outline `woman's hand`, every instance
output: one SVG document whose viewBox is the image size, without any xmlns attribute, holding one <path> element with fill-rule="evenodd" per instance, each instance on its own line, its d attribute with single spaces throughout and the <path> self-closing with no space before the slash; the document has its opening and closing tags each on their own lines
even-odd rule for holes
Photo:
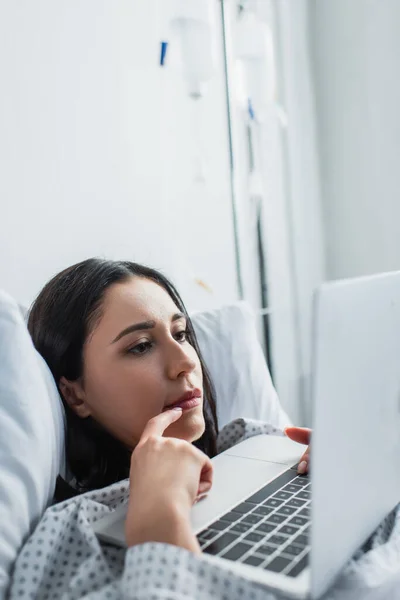
<svg viewBox="0 0 400 600">
<path fill-rule="evenodd" d="M 191 507 L 198 498 L 209 491 L 212 485 L 213 468 L 210 459 L 203 453 L 188 442 L 180 439 L 162 437 L 165 430 L 182 415 L 182 409 L 173 409 L 164 412 L 150 420 L 145 427 L 140 440 L 132 454 L 130 473 L 130 495 L 125 530 L 128 546 L 151 541 L 162 542 L 180 546 L 196 552 L 201 552 L 198 543 L 191 529 L 189 516 Z"/>
<path fill-rule="evenodd" d="M 298 474 L 304 474 L 308 472 L 309 468 L 310 454 L 311 448 L 310 444 L 311 438 L 311 429 L 299 427 L 290 426 L 285 428 L 284 432 L 289 438 L 298 443 L 308 445 L 307 449 L 302 456 L 299 462 L 298 469 Z"/>
</svg>

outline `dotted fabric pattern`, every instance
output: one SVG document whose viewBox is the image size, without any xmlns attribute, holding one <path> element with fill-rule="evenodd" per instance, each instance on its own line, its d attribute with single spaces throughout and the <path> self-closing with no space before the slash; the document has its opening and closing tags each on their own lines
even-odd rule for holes
<svg viewBox="0 0 400 600">
<path fill-rule="evenodd" d="M 184 549 L 162 543 L 145 543 L 126 550 L 98 541 L 91 526 L 97 519 L 127 501 L 129 489 L 126 480 L 108 487 L 74 498 L 49 508 L 21 551 L 16 562 L 9 595 L 9 599 L 72 600 L 92 599 L 173 600 L 275 600 L 279 597 L 233 573 L 229 561 L 224 568 L 209 555 L 195 555 Z M 384 564 L 386 579 L 393 576 L 397 569 L 400 574 L 400 519 L 394 514 L 379 529 L 370 546 L 372 550 L 350 563 L 339 583 L 341 600 L 366 598 L 362 591 L 386 582 L 380 570 L 380 579 L 370 578 L 377 564 L 367 558 L 375 553 L 380 565 Z M 248 437 L 261 433 L 283 434 L 270 425 L 239 419 L 224 427 L 218 440 L 221 451 Z M 338 597 L 333 589 L 332 599 Z"/>
<path fill-rule="evenodd" d="M 212 560 L 202 559 L 186 550 L 163 544 L 150 543 L 134 547 L 127 554 L 121 592 L 123 598 L 131 598 L 130 593 L 135 584 L 140 591 L 134 598 L 153 599 L 167 598 L 171 600 L 196 598 L 196 599 L 241 600 L 274 600 L 274 596 L 262 588 L 252 584 L 234 574 L 229 568 L 223 569 L 218 565 L 213 564 Z"/>
<path fill-rule="evenodd" d="M 228 424 L 220 431 L 217 442 L 218 453 L 222 452 L 244 440 L 254 436 L 262 434 L 283 436 L 284 434 L 282 430 L 268 423 L 250 419 L 238 418 Z"/>
</svg>

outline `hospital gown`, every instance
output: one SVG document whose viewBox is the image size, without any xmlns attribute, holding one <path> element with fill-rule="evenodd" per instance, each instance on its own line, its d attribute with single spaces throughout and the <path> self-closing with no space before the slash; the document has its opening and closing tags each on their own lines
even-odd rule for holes
<svg viewBox="0 0 400 600">
<path fill-rule="evenodd" d="M 221 567 L 212 556 L 194 554 L 182 548 L 160 543 L 145 543 L 126 549 L 100 542 L 93 531 L 92 524 L 100 517 L 127 500 L 129 481 L 125 480 L 98 491 L 90 492 L 50 507 L 21 551 L 16 562 L 10 590 L 10 599 L 70 600 L 87 599 L 110 600 L 122 598 L 132 600 L 276 600 L 279 596 L 274 592 L 242 578 L 234 573 L 234 563 L 226 562 L 226 567 Z M 347 566 L 333 587 L 325 597 L 330 600 L 381 599 L 400 600 L 400 518 L 396 509 L 384 522 L 371 539 L 367 553 L 360 551 Z M 239 419 L 225 426 L 218 436 L 218 447 L 220 452 L 249 437 L 262 433 L 283 434 L 270 425 L 250 420 Z"/>
</svg>

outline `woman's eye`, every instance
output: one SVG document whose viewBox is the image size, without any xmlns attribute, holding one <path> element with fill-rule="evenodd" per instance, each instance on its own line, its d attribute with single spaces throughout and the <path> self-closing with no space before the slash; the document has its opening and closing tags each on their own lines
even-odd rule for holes
<svg viewBox="0 0 400 600">
<path fill-rule="evenodd" d="M 151 347 L 152 346 L 151 342 L 142 342 L 128 349 L 128 353 L 130 354 L 141 355 L 145 354 Z"/>
<path fill-rule="evenodd" d="M 187 341 L 187 331 L 185 330 L 184 330 L 177 332 L 174 336 L 176 340 L 180 342 L 184 342 Z"/>
</svg>

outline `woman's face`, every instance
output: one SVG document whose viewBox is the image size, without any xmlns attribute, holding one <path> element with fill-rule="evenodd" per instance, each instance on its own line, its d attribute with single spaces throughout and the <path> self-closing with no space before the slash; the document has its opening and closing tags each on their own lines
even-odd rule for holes
<svg viewBox="0 0 400 600">
<path fill-rule="evenodd" d="M 112 285 L 106 292 L 102 308 L 102 315 L 87 339 L 83 350 L 84 368 L 82 379 L 75 382 L 61 381 L 61 389 L 66 400 L 77 414 L 83 418 L 90 415 L 117 438 L 132 449 L 138 441 L 148 420 L 155 416 L 191 392 L 198 396 L 196 406 L 184 409 L 181 417 L 167 429 L 164 435 L 184 439 L 191 442 L 199 438 L 204 431 L 202 371 L 198 355 L 186 338 L 186 320 L 169 295 L 162 287 L 148 279 L 133 276 L 129 281 Z"/>
</svg>

